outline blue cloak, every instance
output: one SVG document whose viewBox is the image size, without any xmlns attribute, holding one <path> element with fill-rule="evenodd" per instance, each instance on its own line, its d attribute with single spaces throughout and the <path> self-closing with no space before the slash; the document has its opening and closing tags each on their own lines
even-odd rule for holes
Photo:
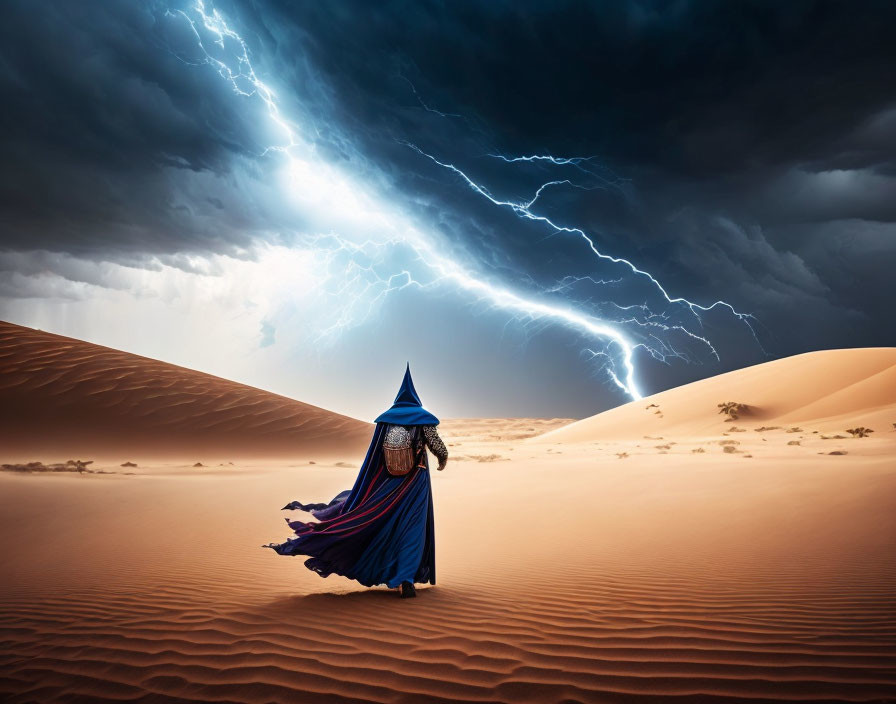
<svg viewBox="0 0 896 704">
<path fill-rule="evenodd" d="M 327 504 L 303 504 L 295 500 L 283 508 L 310 512 L 317 522 L 306 522 L 287 519 L 288 526 L 296 533 L 284 543 L 267 545 L 280 555 L 306 555 L 305 566 L 324 577 L 334 573 L 353 579 L 366 586 L 382 584 L 397 588 L 403 581 L 435 584 L 435 555 L 433 507 L 427 455 L 408 475 L 399 477 L 389 474 L 385 467 L 382 444 L 387 425 L 437 425 L 439 420 L 423 408 L 412 381 L 408 368 L 393 407 L 377 418 L 373 438 L 352 489 L 342 492 Z"/>
</svg>

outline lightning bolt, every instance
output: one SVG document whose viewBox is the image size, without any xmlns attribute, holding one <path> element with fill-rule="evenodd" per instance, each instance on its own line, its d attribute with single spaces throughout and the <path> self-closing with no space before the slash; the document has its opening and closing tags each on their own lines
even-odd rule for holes
<svg viewBox="0 0 896 704">
<path fill-rule="evenodd" d="M 211 66 L 241 99 L 259 99 L 269 122 L 282 139 L 263 152 L 281 154 L 295 192 L 313 191 L 337 207 L 353 209 L 363 213 L 365 222 L 375 222 L 387 236 L 360 241 L 335 233 L 304 237 L 307 244 L 320 257 L 336 286 L 324 292 L 337 304 L 333 309 L 342 312 L 321 335 L 336 334 L 357 319 L 366 319 L 385 295 L 410 287 L 428 288 L 448 285 L 492 309 L 503 311 L 522 323 L 558 324 L 605 345 L 602 350 L 586 349 L 586 353 L 602 360 L 609 379 L 633 400 L 642 398 L 636 378 L 634 354 L 639 347 L 661 361 L 668 356 L 683 357 L 667 342 L 648 332 L 644 337 L 657 343 L 635 342 L 622 330 L 625 325 L 680 332 L 708 346 L 715 356 L 719 356 L 706 338 L 649 311 L 646 306 L 614 306 L 624 314 L 636 309 L 639 313 L 614 320 L 596 316 L 550 300 L 549 296 L 584 280 L 599 282 L 591 277 L 566 277 L 556 288 L 544 290 L 542 298 L 535 298 L 487 280 L 473 269 L 445 254 L 432 235 L 418 228 L 414 221 L 377 196 L 368 193 L 345 173 L 318 158 L 313 145 L 302 137 L 300 129 L 282 113 L 275 91 L 258 77 L 252 64 L 248 46 L 217 9 L 208 6 L 204 0 L 196 0 L 190 10 L 166 11 L 167 16 L 187 20 L 201 55 L 195 62 L 174 52 L 185 64 Z M 453 171 L 476 193 L 522 218 L 543 223 L 555 231 L 584 237 L 597 257 L 626 267 L 634 274 L 649 279 L 670 304 L 683 304 L 699 319 L 698 312 L 724 306 L 741 319 L 750 318 L 723 301 L 704 306 L 670 295 L 652 275 L 636 267 L 631 261 L 600 252 L 591 238 L 581 229 L 558 224 L 531 210 L 546 188 L 564 185 L 586 189 L 566 179 L 544 183 L 529 201 L 515 202 L 498 199 L 452 164 L 439 160 L 407 141 L 403 143 L 441 167 Z M 546 156 L 510 157 L 492 155 L 507 162 L 539 162 L 559 166 L 570 166 L 602 178 L 587 158 L 561 158 Z M 403 249 L 413 264 L 421 266 L 426 276 L 413 273 L 410 266 L 397 268 L 389 264 L 387 254 Z M 413 88 L 416 97 L 426 109 L 447 116 L 427 106 Z"/>
<path fill-rule="evenodd" d="M 465 116 L 455 113 L 449 113 L 440 111 L 432 107 L 424 101 L 418 92 L 414 84 L 407 78 L 399 73 L 399 77 L 408 84 L 413 94 L 423 109 L 444 118 L 457 118 L 466 120 Z"/>
<path fill-rule="evenodd" d="M 608 376 L 623 391 L 636 400 L 642 397 L 636 382 L 633 355 L 635 349 L 645 346 L 633 343 L 624 334 L 607 322 L 571 309 L 527 298 L 509 289 L 484 281 L 452 259 L 441 254 L 430 241 L 417 231 L 409 231 L 402 240 L 383 243 L 366 242 L 359 245 L 340 238 L 338 244 L 343 251 L 361 252 L 399 243 L 409 246 L 416 257 L 429 270 L 433 277 L 429 282 L 419 281 L 407 270 L 384 277 L 375 274 L 377 294 L 367 305 L 372 308 L 376 300 L 393 291 L 412 286 L 423 288 L 447 282 L 475 296 L 491 308 L 507 311 L 523 320 L 560 322 L 589 336 L 609 341 L 609 345 L 619 349 L 624 371 L 620 376 L 612 366 L 607 367 Z M 331 331 L 340 327 L 341 322 L 333 323 Z M 403 281 L 398 287 L 393 283 L 396 278 Z M 343 290 L 335 295 L 344 295 Z"/>
<path fill-rule="evenodd" d="M 546 216 L 533 212 L 532 208 L 545 189 L 551 186 L 571 183 L 567 180 L 550 181 L 540 186 L 533 197 L 528 201 L 518 202 L 500 199 L 492 195 L 489 190 L 472 179 L 463 171 L 451 163 L 442 161 L 409 142 L 401 141 L 401 143 L 437 165 L 458 175 L 469 188 L 495 205 L 510 210 L 520 218 L 546 224 L 553 232 L 577 235 L 585 241 L 593 254 L 599 259 L 626 267 L 633 273 L 648 280 L 670 305 L 684 305 L 702 325 L 699 312 L 707 312 L 719 307 L 725 308 L 739 320 L 745 323 L 755 340 L 759 343 L 755 330 L 749 321 L 756 319 L 752 314 L 737 311 L 732 305 L 722 300 L 718 300 L 709 305 L 701 305 L 682 297 L 672 297 L 663 286 L 652 274 L 638 267 L 628 259 L 607 254 L 598 249 L 593 239 L 581 228 L 558 224 Z M 531 157 L 502 158 L 507 162 L 522 161 L 545 160 L 555 164 L 573 163 L 574 159 L 559 159 L 547 156 L 543 157 L 531 156 Z M 719 355 L 709 340 L 695 333 L 688 333 L 693 337 L 708 347 L 717 360 Z"/>
<path fill-rule="evenodd" d="M 618 188 L 629 180 L 617 176 L 608 169 L 601 167 L 597 167 L 593 164 L 597 156 L 581 157 L 556 157 L 549 155 L 507 156 L 499 153 L 488 153 L 489 157 L 511 164 L 524 163 L 552 166 L 570 166 L 582 172 L 595 177 L 606 187 Z"/>
</svg>

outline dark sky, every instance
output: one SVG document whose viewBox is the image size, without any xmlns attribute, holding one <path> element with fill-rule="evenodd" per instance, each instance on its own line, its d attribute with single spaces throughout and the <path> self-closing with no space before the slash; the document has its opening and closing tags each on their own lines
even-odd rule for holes
<svg viewBox="0 0 896 704">
<path fill-rule="evenodd" d="M 896 4 L 889 2 L 247 2 L 21 2 L 5 2 L 0 46 L 0 317 L 200 368 L 365 417 L 384 403 L 409 358 L 447 415 L 586 415 L 625 401 L 601 361 L 625 370 L 619 346 L 548 314 L 526 317 L 448 276 L 405 240 L 409 228 L 419 231 L 433 250 L 492 288 L 605 322 L 631 341 L 639 390 L 645 394 L 746 365 L 821 348 L 896 345 L 892 273 L 896 264 Z M 233 34 L 221 41 L 202 22 L 216 10 Z M 271 104 L 291 128 L 290 137 L 271 120 Z M 574 163 L 502 160 L 547 155 Z M 273 90 L 268 103 L 254 80 Z M 250 64 L 239 64 L 242 38 Z M 363 191 L 360 205 L 344 194 Z"/>
</svg>

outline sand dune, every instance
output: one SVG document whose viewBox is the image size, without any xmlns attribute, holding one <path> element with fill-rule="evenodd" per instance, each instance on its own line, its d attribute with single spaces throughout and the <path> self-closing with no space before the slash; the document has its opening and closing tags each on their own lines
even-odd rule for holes
<svg viewBox="0 0 896 704">
<path fill-rule="evenodd" d="M 367 590 L 337 576 L 323 580 L 295 559 L 280 557 L 258 546 L 288 533 L 278 508 L 290 499 L 325 500 L 352 483 L 356 469 L 339 463 L 239 463 L 231 469 L 204 473 L 164 465 L 140 467 L 138 475 L 0 475 L 0 700 L 9 702 L 180 701 L 249 702 L 620 702 L 871 702 L 896 701 L 896 432 L 861 439 L 824 439 L 807 424 L 803 432 L 734 430 L 716 414 L 715 402 L 735 398 L 732 387 L 770 415 L 750 421 L 829 414 L 847 407 L 849 416 L 872 417 L 888 405 L 869 380 L 887 378 L 886 358 L 855 373 L 849 384 L 831 384 L 821 359 L 815 388 L 771 411 L 771 401 L 786 394 L 756 384 L 800 381 L 753 367 L 709 388 L 697 410 L 667 411 L 679 424 L 661 440 L 623 437 L 571 442 L 528 439 L 534 429 L 554 428 L 563 421 L 451 419 L 441 429 L 456 459 L 434 476 L 438 584 L 409 602 L 384 589 Z M 592 418 L 544 436 L 582 435 Z M 846 448 L 847 455 L 828 456 L 833 447 Z"/>
<path fill-rule="evenodd" d="M 85 342 L 0 321 L 0 462 L 64 461 L 73 457 L 136 459 L 171 457 L 205 461 L 251 457 L 284 457 L 311 452 L 321 456 L 336 453 L 349 456 L 367 446 L 372 425 L 275 394 L 188 369 Z"/>
<path fill-rule="evenodd" d="M 539 439 L 548 442 L 591 442 L 606 439 L 635 438 L 651 435 L 698 437 L 726 432 L 725 416 L 718 414 L 717 404 L 731 401 L 748 405 L 733 425 L 749 429 L 776 424 L 782 426 L 810 425 L 815 429 L 841 432 L 858 425 L 874 428 L 879 433 L 893 430 L 896 419 L 896 348 L 866 348 L 813 352 L 758 365 L 692 383 L 633 402 L 542 435 Z"/>
</svg>

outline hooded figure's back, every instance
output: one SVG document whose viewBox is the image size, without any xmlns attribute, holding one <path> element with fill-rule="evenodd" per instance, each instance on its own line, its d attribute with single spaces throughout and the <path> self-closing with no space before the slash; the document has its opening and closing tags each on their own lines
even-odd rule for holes
<svg viewBox="0 0 896 704">
<path fill-rule="evenodd" d="M 387 423 L 383 445 L 385 461 L 389 473 L 395 476 L 403 476 L 416 466 L 420 465 L 427 446 L 439 460 L 439 470 L 444 469 L 448 456 L 447 449 L 438 434 L 435 427 L 440 420 L 422 407 L 422 403 L 414 386 L 408 364 L 402 383 L 391 408 L 377 417 L 376 423 Z"/>
<path fill-rule="evenodd" d="M 287 521 L 296 534 L 284 543 L 267 545 L 281 555 L 306 555 L 305 566 L 323 576 L 339 574 L 369 586 L 384 584 L 393 587 L 401 585 L 403 596 L 414 595 L 413 583 L 435 583 L 435 545 L 433 508 L 426 445 L 439 458 L 441 470 L 447 459 L 447 450 L 436 432 L 437 418 L 422 407 L 408 368 L 393 406 L 377 418 L 373 438 L 352 490 L 343 491 L 327 504 L 305 504 L 295 501 L 287 505 L 287 509 L 311 511 L 317 522 Z M 389 471 L 386 460 L 387 437 L 390 443 L 411 448 L 414 453 L 409 471 L 398 475 Z"/>
</svg>

